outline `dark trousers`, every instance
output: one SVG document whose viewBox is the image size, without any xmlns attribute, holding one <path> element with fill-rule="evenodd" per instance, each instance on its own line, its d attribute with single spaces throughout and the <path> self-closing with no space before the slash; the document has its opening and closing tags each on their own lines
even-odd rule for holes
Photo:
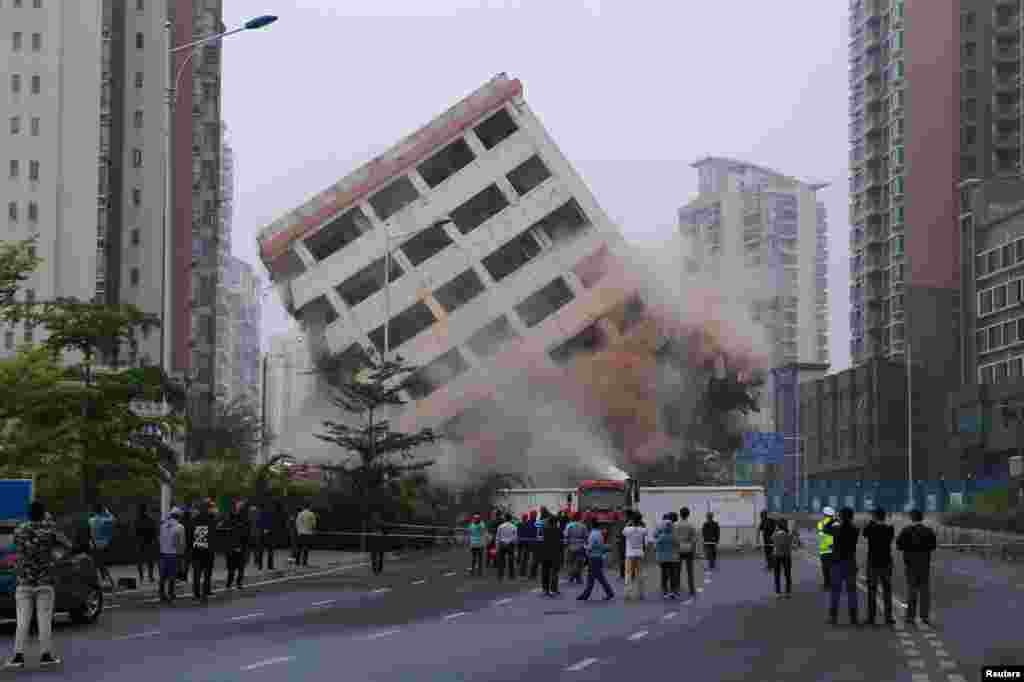
<svg viewBox="0 0 1024 682">
<path fill-rule="evenodd" d="M 692 597 L 696 595 L 694 575 L 694 553 L 685 553 L 680 555 L 680 562 L 676 564 L 676 575 L 675 584 L 677 587 L 676 592 L 678 592 L 681 581 L 681 575 L 684 564 L 686 569 L 689 592 Z"/>
<path fill-rule="evenodd" d="M 516 545 L 516 553 L 514 559 L 515 565 L 515 569 L 520 577 L 525 577 L 528 571 L 530 556 L 530 546 L 524 543 Z"/>
<path fill-rule="evenodd" d="M 559 593 L 559 579 L 560 561 L 556 558 L 542 558 L 541 572 L 542 588 L 545 593 Z"/>
<path fill-rule="evenodd" d="M 274 549 L 271 540 L 270 532 L 265 530 L 258 532 L 253 541 L 253 551 L 252 549 L 253 562 L 258 570 L 262 570 L 264 565 L 264 558 L 265 556 L 268 570 L 274 570 Z"/>
<path fill-rule="evenodd" d="M 677 594 L 680 588 L 680 566 L 678 562 L 660 562 L 661 583 L 662 591 L 666 594 Z"/>
<path fill-rule="evenodd" d="M 514 563 L 515 545 L 507 544 L 498 546 L 496 558 L 497 566 L 498 580 L 503 580 L 507 569 L 510 578 L 515 578 L 515 568 Z"/>
<path fill-rule="evenodd" d="M 824 589 L 830 590 L 832 585 L 832 577 L 831 579 L 833 558 L 831 553 L 827 554 L 821 554 L 820 557 Z"/>
<path fill-rule="evenodd" d="M 618 564 L 620 579 L 625 579 L 625 544 L 620 544 L 617 554 Z"/>
<path fill-rule="evenodd" d="M 310 550 L 310 536 L 299 535 L 297 539 L 297 546 L 295 560 L 296 558 L 296 564 L 302 566 L 308 566 Z"/>
<path fill-rule="evenodd" d="M 373 549 L 371 552 L 371 560 L 372 570 L 374 574 L 379 574 L 383 571 L 384 551 L 380 549 Z"/>
<path fill-rule="evenodd" d="M 763 536 L 763 548 L 766 564 L 769 568 L 772 564 L 773 553 L 774 549 L 773 544 L 770 537 L 764 538 Z"/>
<path fill-rule="evenodd" d="M 481 576 L 483 572 L 483 565 L 484 561 L 483 557 L 484 551 L 484 547 L 471 547 L 471 573 L 474 575 Z"/>
<path fill-rule="evenodd" d="M 139 542 L 137 558 L 137 566 L 140 584 L 143 580 L 144 576 L 144 568 L 147 569 L 149 581 L 154 583 L 156 560 L 159 553 L 159 549 L 156 542 L 144 542 Z"/>
<path fill-rule="evenodd" d="M 717 557 L 717 543 L 711 543 L 709 542 L 704 544 L 705 552 L 705 556 L 707 557 L 708 567 L 711 571 L 715 569 Z"/>
<path fill-rule="evenodd" d="M 569 560 L 569 577 L 573 582 L 582 583 L 583 569 L 586 562 L 586 557 L 585 550 L 581 548 L 569 550 L 568 554 Z"/>
<path fill-rule="evenodd" d="M 931 595 L 930 590 L 930 564 L 920 565 L 905 564 L 905 573 L 907 584 L 907 604 L 906 619 L 911 620 L 916 618 L 919 612 L 921 619 L 929 620 Z"/>
<path fill-rule="evenodd" d="M 161 600 L 173 601 L 176 593 L 176 584 L 178 572 L 178 557 L 174 555 L 161 554 L 160 561 L 160 570 L 159 593 Z"/>
<path fill-rule="evenodd" d="M 833 560 L 830 570 L 832 582 L 830 600 L 830 617 L 835 619 L 838 613 L 841 594 L 845 589 L 847 596 L 847 603 L 851 617 L 851 621 L 855 619 L 857 611 L 857 570 L 856 561 L 851 559 Z"/>
<path fill-rule="evenodd" d="M 243 584 L 246 560 L 246 554 L 243 549 L 230 551 L 226 554 L 227 566 L 227 576 L 226 587 L 230 588 L 236 583 L 240 588 Z"/>
<path fill-rule="evenodd" d="M 867 613 L 868 620 L 873 622 L 876 618 L 877 610 L 877 592 L 881 591 L 883 602 L 884 616 L 887 622 L 893 619 L 893 614 L 892 575 L 893 569 L 892 564 L 883 566 L 867 566 Z"/>
<path fill-rule="evenodd" d="M 214 556 L 213 552 L 207 551 L 203 552 L 195 551 L 192 556 L 193 586 L 193 594 L 196 599 L 200 599 L 210 596 L 212 589 L 212 574 L 214 562 Z"/>
<path fill-rule="evenodd" d="M 776 593 L 781 593 L 781 579 L 783 575 L 785 576 L 786 592 L 789 595 L 792 591 L 792 556 L 779 556 L 775 558 L 774 571 L 775 589 Z"/>
<path fill-rule="evenodd" d="M 604 569 L 605 563 L 604 559 L 591 557 L 589 561 L 589 569 L 586 587 L 578 598 L 582 600 L 587 600 L 592 593 L 596 582 L 600 583 L 608 598 L 614 597 L 614 593 L 605 575 Z"/>
</svg>

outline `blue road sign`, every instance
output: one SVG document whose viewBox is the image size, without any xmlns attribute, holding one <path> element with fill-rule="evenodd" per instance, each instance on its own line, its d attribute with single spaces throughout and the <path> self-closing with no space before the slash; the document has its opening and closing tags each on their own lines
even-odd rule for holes
<svg viewBox="0 0 1024 682">
<path fill-rule="evenodd" d="M 4 521 L 19 520 L 28 520 L 28 505 L 33 501 L 33 479 L 0 479 L 0 520 Z"/>
<path fill-rule="evenodd" d="M 743 449 L 736 455 L 739 459 L 751 461 L 761 464 L 784 464 L 785 438 L 783 434 L 774 432 L 745 432 L 743 438 Z"/>
</svg>

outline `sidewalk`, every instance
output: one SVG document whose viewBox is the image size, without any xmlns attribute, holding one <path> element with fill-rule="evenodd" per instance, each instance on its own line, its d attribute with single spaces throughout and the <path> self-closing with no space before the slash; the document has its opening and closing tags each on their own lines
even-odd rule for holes
<svg viewBox="0 0 1024 682">
<path fill-rule="evenodd" d="M 245 569 L 245 582 L 250 582 L 294 576 L 298 576 L 341 566 L 369 562 L 369 554 L 327 550 L 311 550 L 308 566 L 298 567 L 290 561 L 290 553 L 282 549 L 275 554 L 275 571 L 268 570 L 265 563 L 263 570 L 258 570 L 250 558 Z M 129 578 L 135 580 L 139 585 L 134 589 L 118 588 L 113 595 L 120 597 L 151 596 L 157 594 L 159 579 L 159 565 L 154 566 L 154 582 L 150 583 L 144 566 L 145 583 L 138 583 L 138 569 L 132 565 L 117 565 L 108 568 L 116 585 L 121 578 Z M 226 560 L 223 555 L 216 555 L 212 576 L 212 588 L 222 588 L 226 583 L 227 573 Z M 109 593 L 109 587 L 104 584 L 104 589 Z M 193 577 L 190 571 L 189 586 Z M 183 589 L 179 580 L 178 589 Z"/>
</svg>

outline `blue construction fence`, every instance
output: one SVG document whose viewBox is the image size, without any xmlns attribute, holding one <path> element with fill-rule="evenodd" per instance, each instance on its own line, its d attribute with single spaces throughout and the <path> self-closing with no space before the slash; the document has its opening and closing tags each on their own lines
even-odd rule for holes
<svg viewBox="0 0 1024 682">
<path fill-rule="evenodd" d="M 775 513 L 819 513 L 826 505 L 834 508 L 851 507 L 857 512 L 869 512 L 879 506 L 891 512 L 904 512 L 916 507 L 925 512 L 939 513 L 971 510 L 977 496 L 993 490 L 1006 489 L 1011 483 L 1009 479 L 1004 478 L 953 480 L 915 482 L 912 505 L 909 501 L 910 496 L 907 481 L 809 481 L 805 483 L 803 492 L 799 496 L 785 489 L 782 483 L 771 483 L 766 486 L 766 500 L 768 511 Z"/>
</svg>

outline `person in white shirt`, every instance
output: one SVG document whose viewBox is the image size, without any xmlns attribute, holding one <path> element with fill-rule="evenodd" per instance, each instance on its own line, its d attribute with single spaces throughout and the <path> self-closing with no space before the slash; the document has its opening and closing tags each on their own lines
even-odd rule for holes
<svg viewBox="0 0 1024 682">
<path fill-rule="evenodd" d="M 515 577 L 514 555 L 518 537 L 518 531 L 516 526 L 513 522 L 513 517 L 506 513 L 504 522 L 498 527 L 495 538 L 496 542 L 496 557 L 499 581 L 503 581 L 507 566 L 510 579 Z"/>
<path fill-rule="evenodd" d="M 642 568 L 642 562 L 645 555 L 648 534 L 647 529 L 643 526 L 638 514 L 634 513 L 623 531 L 623 535 L 625 539 L 625 564 L 626 598 L 642 598 L 642 587 L 640 583 Z"/>
</svg>

